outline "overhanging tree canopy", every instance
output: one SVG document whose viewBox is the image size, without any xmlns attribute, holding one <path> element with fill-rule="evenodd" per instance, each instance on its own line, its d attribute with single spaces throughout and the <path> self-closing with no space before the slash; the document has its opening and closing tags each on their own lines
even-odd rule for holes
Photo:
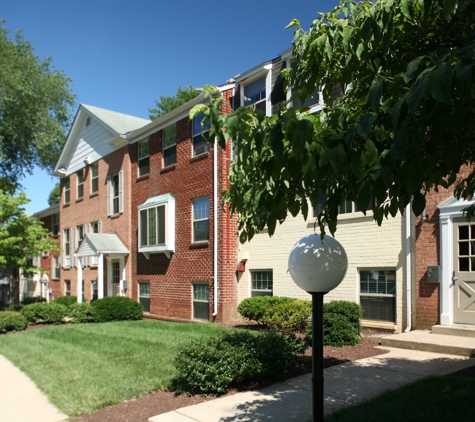
<svg viewBox="0 0 475 422">
<path fill-rule="evenodd" d="M 249 240 L 266 226 L 272 236 L 277 222 L 282 223 L 288 214 L 308 216 L 308 198 L 314 208 L 320 193 L 327 197 L 317 218 L 323 234 L 326 224 L 333 235 L 336 230 L 339 205 L 346 199 L 354 201 L 360 210 L 366 209 L 373 193 L 376 199 L 374 218 L 381 225 L 383 218 L 403 211 L 410 201 L 416 216 L 424 210 L 426 192 L 457 183 L 456 195 L 468 199 L 475 190 L 475 172 L 464 180 L 456 181 L 461 165 L 471 165 L 475 159 L 475 2 L 451 0 L 377 0 L 372 2 L 343 2 L 331 12 L 321 14 L 306 32 L 295 19 L 289 26 L 296 28 L 293 44 L 294 61 L 287 75 L 288 86 L 293 86 L 293 95 L 303 100 L 317 89 L 322 91 L 327 105 L 321 112 L 311 115 L 304 109 L 283 108 L 276 116 L 265 116 L 262 112 L 242 107 L 229 115 L 220 115 L 221 97 L 215 95 L 209 108 L 201 105 L 192 110 L 193 115 L 203 110 L 211 123 L 211 133 L 223 147 L 230 138 L 238 150 L 229 177 L 232 185 L 224 197 L 232 212 L 238 214 L 242 242 Z M 344 95 L 330 105 L 331 88 L 336 84 L 346 88 Z M 211 88 L 207 88 L 209 95 L 217 93 Z"/>
</svg>

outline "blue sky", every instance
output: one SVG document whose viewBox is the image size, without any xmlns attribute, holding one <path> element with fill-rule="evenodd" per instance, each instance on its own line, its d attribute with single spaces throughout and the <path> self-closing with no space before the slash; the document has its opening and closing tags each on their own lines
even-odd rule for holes
<svg viewBox="0 0 475 422">
<path fill-rule="evenodd" d="M 4 19 L 11 35 L 18 29 L 22 29 L 24 38 L 34 45 L 36 55 L 41 58 L 52 57 L 54 67 L 63 71 L 73 82 L 72 88 L 77 97 L 77 105 L 84 103 L 148 119 L 148 110 L 161 95 L 174 95 L 178 85 L 200 87 L 206 84 L 218 85 L 266 60 L 273 58 L 291 46 L 294 31 L 283 29 L 293 18 L 299 19 L 306 30 L 319 12 L 327 12 L 338 4 L 337 0 L 257 0 L 226 1 L 204 0 L 200 2 L 179 0 L 108 0 L 85 0 L 78 2 L 63 0 L 16 0 L 4 2 L 0 11 L 0 19 Z M 44 171 L 35 168 L 34 175 L 23 180 L 24 189 L 32 202 L 26 206 L 27 212 L 32 213 L 48 207 L 47 198 L 56 181 Z"/>
</svg>

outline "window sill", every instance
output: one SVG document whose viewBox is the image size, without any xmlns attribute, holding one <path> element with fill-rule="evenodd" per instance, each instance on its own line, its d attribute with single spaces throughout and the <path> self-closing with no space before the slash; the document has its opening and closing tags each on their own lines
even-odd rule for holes
<svg viewBox="0 0 475 422">
<path fill-rule="evenodd" d="M 164 174 L 175 170 L 176 168 L 176 164 L 173 164 L 163 168 L 160 172 L 160 174 Z"/>
<path fill-rule="evenodd" d="M 210 151 L 206 152 L 191 158 L 189 162 L 190 162 L 190 164 L 204 160 L 208 158 L 209 156 L 209 152 Z"/>
<path fill-rule="evenodd" d="M 93 192 L 95 193 L 91 193 L 89 196 L 89 198 L 93 198 L 98 196 L 100 194 L 97 192 Z"/>
<path fill-rule="evenodd" d="M 75 203 L 78 203 L 83 201 L 83 198 L 80 198 L 76 200 Z"/>
<path fill-rule="evenodd" d="M 204 241 L 200 242 L 195 242 L 190 245 L 190 249 L 198 249 L 205 248 L 209 247 L 209 241 Z"/>
<path fill-rule="evenodd" d="M 63 208 L 69 207 L 70 205 L 69 201 L 68 203 L 64 203 L 63 206 Z"/>
<path fill-rule="evenodd" d="M 145 174 L 141 176 L 139 176 L 136 178 L 136 182 L 140 182 L 144 180 L 148 180 L 150 175 L 149 173 L 147 174 Z"/>
</svg>

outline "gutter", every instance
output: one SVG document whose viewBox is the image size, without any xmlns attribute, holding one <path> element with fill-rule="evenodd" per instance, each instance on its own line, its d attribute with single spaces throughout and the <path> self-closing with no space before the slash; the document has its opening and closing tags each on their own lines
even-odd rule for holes
<svg viewBox="0 0 475 422">
<path fill-rule="evenodd" d="M 411 263 L 412 259 L 411 252 L 411 204 L 409 203 L 406 207 L 406 213 L 405 211 L 406 219 L 406 313 L 407 311 L 406 318 L 407 319 L 405 332 L 411 331 L 412 303 L 412 294 L 411 290 L 412 278 L 412 267 Z"/>
<path fill-rule="evenodd" d="M 218 148 L 216 136 L 214 141 L 213 160 L 213 195 L 214 199 L 213 203 L 214 223 L 214 252 L 213 250 L 214 258 L 213 278 L 214 280 L 214 311 L 212 315 L 214 317 L 216 317 L 218 310 L 218 203 L 218 165 L 217 160 L 218 156 L 217 152 Z"/>
</svg>

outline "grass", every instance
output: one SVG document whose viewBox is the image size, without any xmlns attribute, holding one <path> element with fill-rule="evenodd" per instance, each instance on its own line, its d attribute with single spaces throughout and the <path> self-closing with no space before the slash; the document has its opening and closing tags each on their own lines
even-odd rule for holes
<svg viewBox="0 0 475 422">
<path fill-rule="evenodd" d="M 158 321 L 126 321 L 98 324 L 86 324 L 57 326 L 17 333 L 0 337 L 0 352 L 28 375 L 59 409 L 71 417 L 76 417 L 135 397 L 139 397 L 169 387 L 175 372 L 172 362 L 179 345 L 193 338 L 218 334 L 226 330 L 211 324 L 186 324 Z"/>
<path fill-rule="evenodd" d="M 325 417 L 325 422 L 381 422 L 407 422 L 411 421 L 424 422 L 452 422 L 475 421 L 475 407 L 472 400 L 475 396 L 475 378 L 469 378 L 447 375 L 449 376 L 436 376 L 425 378 L 395 390 L 389 391 L 367 401 L 337 411 Z"/>
</svg>

